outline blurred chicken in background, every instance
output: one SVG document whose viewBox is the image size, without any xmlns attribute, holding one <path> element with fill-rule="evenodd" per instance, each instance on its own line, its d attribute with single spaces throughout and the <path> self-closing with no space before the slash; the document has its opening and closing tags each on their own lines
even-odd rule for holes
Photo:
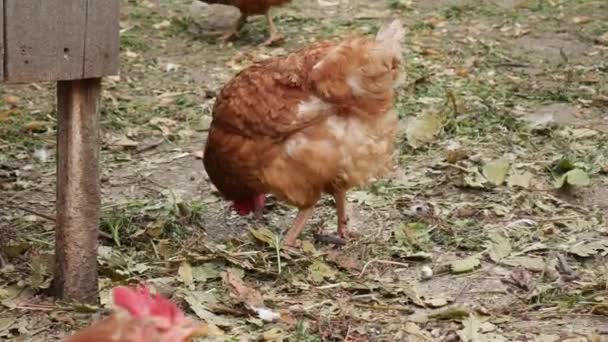
<svg viewBox="0 0 608 342">
<path fill-rule="evenodd" d="M 248 16 L 257 15 L 265 15 L 268 25 L 270 33 L 270 37 L 264 41 L 262 45 L 268 46 L 280 43 L 283 40 L 284 36 L 279 32 L 274 24 L 270 9 L 275 6 L 280 6 L 289 2 L 291 0 L 199 0 L 209 4 L 217 4 L 228 5 L 236 7 L 240 10 L 241 15 L 233 30 L 225 33 L 222 37 L 225 40 L 230 40 L 235 38 L 240 30 L 246 22 Z"/>
</svg>

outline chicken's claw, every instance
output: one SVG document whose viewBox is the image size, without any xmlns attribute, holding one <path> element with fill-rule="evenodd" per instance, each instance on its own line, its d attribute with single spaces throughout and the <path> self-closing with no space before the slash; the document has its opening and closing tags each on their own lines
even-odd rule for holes
<svg viewBox="0 0 608 342">
<path fill-rule="evenodd" d="M 291 248 L 298 249 L 302 247 L 302 242 L 300 239 L 296 239 L 293 241 L 291 241 L 287 239 L 285 239 L 283 243 L 284 246 Z"/>
<path fill-rule="evenodd" d="M 225 33 L 220 37 L 220 40 L 225 43 L 229 41 L 231 41 L 237 38 L 238 36 L 240 31 L 245 24 L 247 20 L 247 16 L 245 15 L 241 15 L 237 22 L 235 26 L 232 30 Z"/>
<path fill-rule="evenodd" d="M 267 46 L 267 47 L 279 45 L 283 42 L 285 37 L 280 33 L 274 33 L 276 34 L 271 34 L 271 36 L 262 43 L 261 46 Z"/>
<path fill-rule="evenodd" d="M 337 246 L 343 246 L 347 244 L 346 240 L 340 237 L 333 235 L 327 235 L 323 234 L 320 232 L 313 232 L 313 236 L 315 240 L 321 242 L 321 243 L 330 244 Z"/>
<path fill-rule="evenodd" d="M 350 230 L 346 227 L 340 227 L 338 230 L 338 235 L 343 239 L 348 240 L 346 241 L 357 239 L 360 237 L 360 234 L 351 230 Z"/>
</svg>

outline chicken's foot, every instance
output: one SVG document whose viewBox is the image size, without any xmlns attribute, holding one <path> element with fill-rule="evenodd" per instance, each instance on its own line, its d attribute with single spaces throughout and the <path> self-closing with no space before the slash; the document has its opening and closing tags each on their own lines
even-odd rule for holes
<svg viewBox="0 0 608 342">
<path fill-rule="evenodd" d="M 263 226 L 267 225 L 268 222 L 267 221 L 263 214 L 263 209 L 265 208 L 261 207 L 263 208 L 256 208 L 253 212 L 253 219 L 256 225 Z"/>
<path fill-rule="evenodd" d="M 317 231 L 313 231 L 313 238 L 317 241 L 326 244 L 330 244 L 336 246 L 343 246 L 347 244 L 347 241 L 337 236 L 333 235 L 328 235 L 322 234 L 322 232 Z"/>
<path fill-rule="evenodd" d="M 272 15 L 271 14 L 270 9 L 269 9 L 266 14 L 266 20 L 267 20 L 270 33 L 270 37 L 267 40 L 262 43 L 263 46 L 270 46 L 275 45 L 280 43 L 284 40 L 284 36 L 278 31 L 273 21 Z"/>
<path fill-rule="evenodd" d="M 304 228 L 306 223 L 312 215 L 313 211 L 313 207 L 304 209 L 300 209 L 291 227 L 288 231 L 284 239 L 284 245 L 293 247 L 297 247 L 298 243 L 298 238 Z"/>
<path fill-rule="evenodd" d="M 349 218 L 347 213 L 346 192 L 344 191 L 337 191 L 334 195 L 334 199 L 336 203 L 336 207 L 338 222 L 338 235 L 344 239 L 355 238 L 358 234 L 348 230 L 348 226 Z"/>
<path fill-rule="evenodd" d="M 253 212 L 254 218 L 259 221 L 261 222 L 263 219 L 263 207 L 259 208 L 256 208 Z"/>
<path fill-rule="evenodd" d="M 220 38 L 221 41 L 226 42 L 233 40 L 237 38 L 240 31 L 243 27 L 245 24 L 247 20 L 247 16 L 242 14 L 241 15 L 236 24 L 235 28 L 231 31 L 224 33 Z"/>
</svg>

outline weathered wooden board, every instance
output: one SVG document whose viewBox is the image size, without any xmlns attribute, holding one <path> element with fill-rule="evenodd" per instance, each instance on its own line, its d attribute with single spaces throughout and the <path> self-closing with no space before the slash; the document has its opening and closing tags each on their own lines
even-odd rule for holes
<svg viewBox="0 0 608 342">
<path fill-rule="evenodd" d="M 83 72 L 83 60 L 85 44 L 86 12 L 87 0 L 5 0 L 5 79 L 10 82 L 26 82 L 80 79 Z"/>
<path fill-rule="evenodd" d="M 84 63 L 84 73 L 83 78 L 90 78 L 116 74 L 118 73 L 119 63 L 119 14 L 120 0 L 88 0 L 87 15 L 87 24 Z"/>
<path fill-rule="evenodd" d="M 71 80 L 99 77 L 118 73 L 119 47 L 119 0 L 4 0 L 4 28 L 4 81 L 18 83 L 48 81 Z"/>
</svg>

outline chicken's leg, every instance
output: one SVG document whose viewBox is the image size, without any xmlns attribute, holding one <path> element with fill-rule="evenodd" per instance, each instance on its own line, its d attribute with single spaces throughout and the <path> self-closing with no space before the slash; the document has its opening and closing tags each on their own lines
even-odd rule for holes
<svg viewBox="0 0 608 342">
<path fill-rule="evenodd" d="M 258 225 L 263 226 L 267 224 L 263 214 L 263 207 L 261 208 L 256 208 L 253 212 L 253 218 L 256 225 Z"/>
<path fill-rule="evenodd" d="M 270 9 L 269 9 L 266 14 L 266 19 L 268 23 L 270 33 L 270 37 L 261 45 L 265 46 L 270 46 L 282 42 L 284 38 L 284 36 L 279 32 L 274 24 Z"/>
<path fill-rule="evenodd" d="M 336 207 L 338 222 L 338 234 L 341 238 L 346 239 L 350 237 L 354 237 L 357 235 L 349 230 L 348 227 L 349 218 L 347 213 L 346 202 L 346 191 L 337 191 L 334 195 L 334 199 L 336 203 Z"/>
<path fill-rule="evenodd" d="M 313 211 L 313 207 L 304 209 L 300 209 L 291 227 L 288 231 L 284 239 L 284 245 L 293 247 L 297 247 L 297 239 L 303 230 L 307 221 L 309 220 L 312 215 Z"/>
<path fill-rule="evenodd" d="M 259 208 L 256 208 L 253 213 L 255 219 L 261 222 L 263 219 L 263 207 Z"/>
<path fill-rule="evenodd" d="M 247 15 L 241 14 L 233 30 L 226 33 L 222 35 L 220 39 L 225 42 L 235 39 L 238 35 L 239 32 L 245 24 L 247 19 Z"/>
</svg>

